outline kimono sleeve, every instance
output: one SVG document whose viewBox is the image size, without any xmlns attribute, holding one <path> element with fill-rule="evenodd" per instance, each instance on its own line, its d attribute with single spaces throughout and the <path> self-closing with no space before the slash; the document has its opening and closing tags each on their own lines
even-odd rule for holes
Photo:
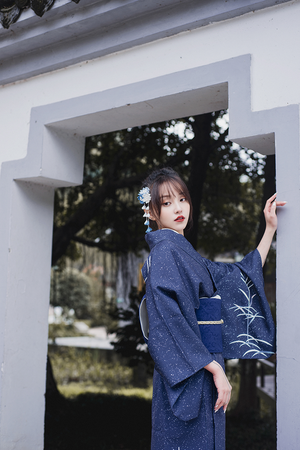
<svg viewBox="0 0 300 450">
<path fill-rule="evenodd" d="M 148 343 L 149 351 L 155 363 L 155 369 L 162 376 L 172 410 L 177 417 L 183 420 L 189 420 L 197 416 L 199 412 L 201 396 L 201 389 L 203 378 L 203 374 L 198 372 L 213 360 L 211 355 L 202 342 L 196 318 L 194 306 L 185 288 L 186 282 L 182 280 L 176 259 L 176 252 L 172 251 L 168 245 L 163 244 L 153 252 L 151 259 L 151 265 L 147 279 L 146 286 L 147 309 L 149 318 L 149 336 Z"/>
<path fill-rule="evenodd" d="M 210 271 L 216 285 L 217 290 L 222 299 L 222 317 L 224 321 L 223 330 L 223 356 L 227 359 L 237 358 L 246 359 L 269 358 L 275 351 L 275 327 L 268 302 L 265 295 L 261 258 L 257 249 L 247 255 L 241 262 L 233 264 L 227 264 L 207 262 L 209 271 Z"/>
</svg>

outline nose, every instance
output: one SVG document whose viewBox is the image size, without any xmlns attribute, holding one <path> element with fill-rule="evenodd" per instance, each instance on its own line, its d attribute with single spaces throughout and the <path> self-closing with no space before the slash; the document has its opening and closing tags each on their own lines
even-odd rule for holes
<svg viewBox="0 0 300 450">
<path fill-rule="evenodd" d="M 174 204 L 174 208 L 175 208 L 174 210 L 176 214 L 181 212 L 182 210 L 181 202 L 177 200 L 176 200 Z"/>
</svg>

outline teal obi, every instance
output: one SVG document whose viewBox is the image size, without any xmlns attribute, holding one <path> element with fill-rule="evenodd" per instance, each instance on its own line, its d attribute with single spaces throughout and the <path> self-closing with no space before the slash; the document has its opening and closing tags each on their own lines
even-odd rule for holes
<svg viewBox="0 0 300 450">
<path fill-rule="evenodd" d="M 223 352 L 222 335 L 222 327 L 223 321 L 221 318 L 221 298 L 218 294 L 214 296 L 209 298 L 200 298 L 200 305 L 199 309 L 196 309 L 196 315 L 200 331 L 201 337 L 203 343 L 210 353 L 219 353 Z"/>
</svg>

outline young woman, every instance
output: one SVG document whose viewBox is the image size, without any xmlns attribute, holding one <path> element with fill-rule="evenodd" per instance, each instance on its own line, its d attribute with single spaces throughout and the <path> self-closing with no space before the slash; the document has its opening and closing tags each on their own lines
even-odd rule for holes
<svg viewBox="0 0 300 450">
<path fill-rule="evenodd" d="M 144 318 L 146 302 L 146 322 L 142 322 L 142 329 L 155 365 L 153 382 L 152 431 L 151 450 L 225 450 L 225 412 L 230 399 L 231 387 L 224 371 L 224 358 L 267 358 L 274 352 L 275 332 L 270 310 L 264 293 L 262 269 L 277 226 L 276 207 L 286 202 L 276 202 L 276 194 L 268 200 L 264 211 L 266 222 L 265 234 L 256 250 L 248 255 L 238 264 L 214 263 L 200 256 L 184 237 L 184 230 L 191 226 L 192 206 L 188 189 L 178 174 L 171 169 L 166 168 L 153 172 L 146 180 L 138 198 L 143 205 L 145 222 L 148 226 L 146 240 L 150 248 L 150 255 L 142 270 L 146 285 L 146 294 L 141 309 Z M 153 233 L 150 225 L 158 229 Z"/>
</svg>

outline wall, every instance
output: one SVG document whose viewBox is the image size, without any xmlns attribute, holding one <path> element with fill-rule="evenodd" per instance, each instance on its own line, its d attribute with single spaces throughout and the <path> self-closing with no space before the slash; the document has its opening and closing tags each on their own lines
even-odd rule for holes
<svg viewBox="0 0 300 450">
<path fill-rule="evenodd" d="M 300 58 L 290 50 L 298 39 L 298 23 L 300 2 L 291 2 L 134 48 L 23 81 L 0 87 L 1 172 L 0 187 L 2 194 L 0 201 L 0 362 L 0 448 L 24 450 L 42 449 L 45 369 L 52 227 L 53 192 L 55 187 L 80 183 L 82 174 L 84 137 L 91 134 L 149 122 L 225 108 L 229 102 L 231 136 L 236 141 L 267 153 L 277 150 L 277 183 L 279 195 L 289 203 L 279 214 L 278 249 L 278 448 L 298 449 L 299 435 L 298 425 L 299 407 L 295 398 L 300 374 L 297 318 L 300 314 L 298 249 L 300 242 L 299 228 L 300 216 L 299 165 L 299 112 L 300 94 L 297 83 L 300 67 Z M 25 304 L 30 306 L 30 315 L 23 314 Z"/>
<path fill-rule="evenodd" d="M 0 87 L 0 104 L 6 107 L 1 107 L 0 118 L 1 148 L 0 161 L 22 158 L 26 155 L 27 150 L 31 108 L 90 93 L 97 92 L 178 71 L 209 64 L 244 54 L 252 54 L 252 83 L 251 90 L 252 110 L 257 111 L 300 102 L 300 91 L 297 86 L 300 75 L 300 63 L 294 43 L 299 42 L 300 34 L 298 19 L 300 12 L 300 2 L 291 2 L 208 26 L 121 52 L 27 80 Z"/>
</svg>

